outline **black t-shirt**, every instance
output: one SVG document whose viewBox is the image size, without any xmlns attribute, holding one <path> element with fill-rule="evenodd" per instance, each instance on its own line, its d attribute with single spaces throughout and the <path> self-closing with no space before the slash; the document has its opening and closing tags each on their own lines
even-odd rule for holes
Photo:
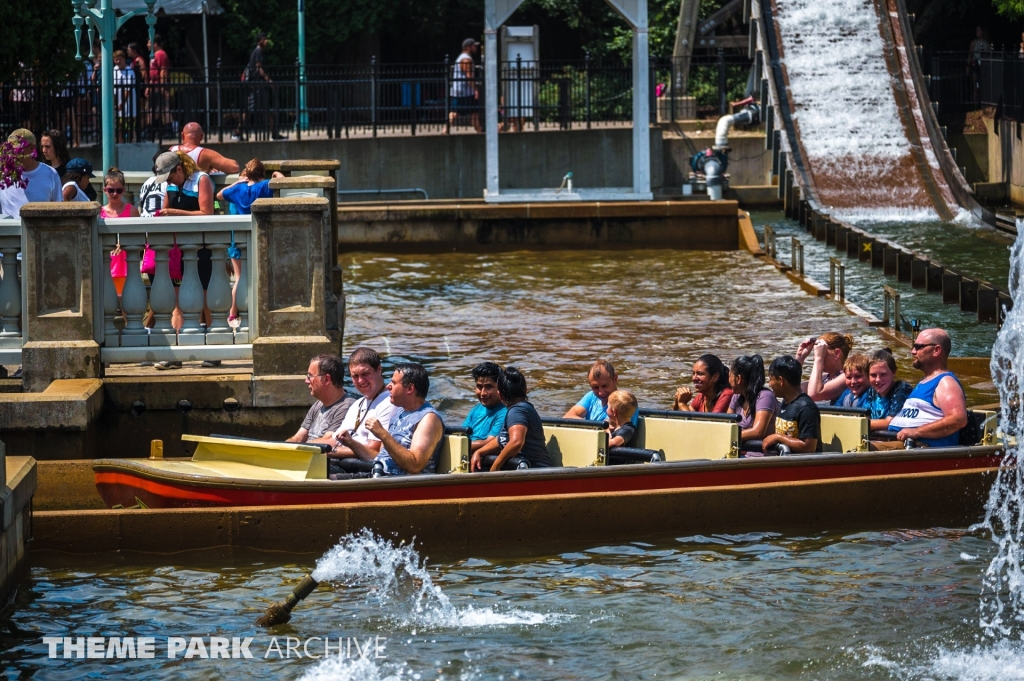
<svg viewBox="0 0 1024 681">
<path fill-rule="evenodd" d="M 617 446 L 628 447 L 636 447 L 637 429 L 632 423 L 625 423 L 611 433 L 609 440 L 619 437 L 623 437 L 623 444 Z"/>
<path fill-rule="evenodd" d="M 509 427 L 516 425 L 521 425 L 527 427 L 524 444 L 518 455 L 529 462 L 531 468 L 547 467 L 551 465 L 546 446 L 543 427 L 538 413 L 531 403 L 524 401 L 516 404 L 508 408 L 503 426 L 498 435 L 498 440 L 503 450 L 509 441 Z"/>
<path fill-rule="evenodd" d="M 259 73 L 259 68 L 262 67 L 263 57 L 263 51 L 261 47 L 257 45 L 252 52 L 246 70 L 246 80 L 248 81 L 263 80 L 263 78 Z"/>
<path fill-rule="evenodd" d="M 802 393 L 791 402 L 782 404 L 779 414 L 776 419 L 775 432 L 779 434 L 804 440 L 812 438 L 817 439 L 816 452 L 822 451 L 822 446 L 820 428 L 820 412 L 816 403 L 806 393 Z"/>
</svg>

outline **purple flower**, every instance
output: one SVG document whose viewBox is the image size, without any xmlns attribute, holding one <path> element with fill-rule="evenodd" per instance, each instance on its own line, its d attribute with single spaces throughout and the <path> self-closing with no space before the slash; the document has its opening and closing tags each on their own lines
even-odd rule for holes
<svg viewBox="0 0 1024 681">
<path fill-rule="evenodd" d="M 24 139 L 20 139 L 15 143 L 8 141 L 0 143 L 0 190 L 15 186 L 22 188 L 27 187 L 27 180 L 23 179 L 24 167 L 24 159 L 28 157 L 37 158 L 37 153 L 35 149 L 29 150 L 30 145 Z"/>
</svg>

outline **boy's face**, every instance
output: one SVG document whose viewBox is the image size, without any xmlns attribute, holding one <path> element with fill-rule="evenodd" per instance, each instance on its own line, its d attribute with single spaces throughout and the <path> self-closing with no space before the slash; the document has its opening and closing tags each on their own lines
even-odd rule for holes
<svg viewBox="0 0 1024 681">
<path fill-rule="evenodd" d="M 864 373 L 857 369 L 853 369 L 845 374 L 846 387 L 852 391 L 855 395 L 859 395 L 866 391 L 868 387 L 868 380 Z"/>
<path fill-rule="evenodd" d="M 614 407 L 610 405 L 606 408 L 606 412 L 608 417 L 609 425 L 616 426 L 620 424 L 617 412 Z"/>
<path fill-rule="evenodd" d="M 872 387 L 881 395 L 885 395 L 894 382 L 894 376 L 888 365 L 884 361 L 870 365 L 869 370 L 869 381 Z"/>
<path fill-rule="evenodd" d="M 779 376 L 769 375 L 768 380 L 768 386 L 777 397 L 781 398 L 785 383 L 783 379 Z"/>
<path fill-rule="evenodd" d="M 482 405 L 488 408 L 496 406 L 501 402 L 497 386 L 495 381 L 486 377 L 476 378 L 475 387 L 475 392 L 476 396 Z"/>
</svg>

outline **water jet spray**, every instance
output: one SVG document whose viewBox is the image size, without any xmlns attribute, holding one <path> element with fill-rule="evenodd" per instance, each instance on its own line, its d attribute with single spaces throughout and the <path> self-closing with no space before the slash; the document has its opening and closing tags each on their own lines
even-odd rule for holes
<svg viewBox="0 0 1024 681">
<path fill-rule="evenodd" d="M 270 627 L 286 623 L 290 620 L 291 612 L 296 605 L 307 597 L 315 590 L 319 583 L 308 573 L 284 601 L 272 603 L 266 610 L 255 622 L 257 626 Z"/>
</svg>

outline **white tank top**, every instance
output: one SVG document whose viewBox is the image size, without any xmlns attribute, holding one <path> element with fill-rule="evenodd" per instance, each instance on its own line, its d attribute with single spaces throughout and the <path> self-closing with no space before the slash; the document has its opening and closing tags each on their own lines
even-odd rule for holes
<svg viewBox="0 0 1024 681">
<path fill-rule="evenodd" d="M 198 146 L 192 149 L 192 150 L 185 152 L 198 166 L 199 163 L 199 159 L 204 147 Z M 178 150 L 185 151 L 180 149 L 180 145 L 176 145 L 172 147 L 171 146 L 170 151 L 175 152 L 180 151 Z"/>
<path fill-rule="evenodd" d="M 475 92 L 472 81 L 468 80 L 466 75 L 462 69 L 462 62 L 468 61 L 472 63 L 474 58 L 463 51 L 456 60 L 453 66 L 452 82 L 450 95 L 453 97 L 466 97 L 473 96 Z"/>
<path fill-rule="evenodd" d="M 72 201 L 77 202 L 87 202 L 91 200 L 88 197 L 82 190 L 77 183 L 73 182 L 68 182 L 63 185 L 62 190 L 67 188 L 69 186 L 73 186 L 76 190 L 76 194 Z"/>
</svg>

